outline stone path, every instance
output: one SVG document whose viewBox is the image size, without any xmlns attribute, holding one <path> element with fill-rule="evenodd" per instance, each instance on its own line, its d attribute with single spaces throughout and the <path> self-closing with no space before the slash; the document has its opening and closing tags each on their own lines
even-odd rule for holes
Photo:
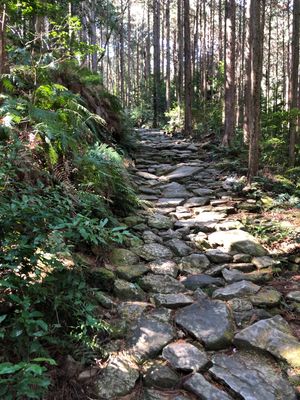
<svg viewBox="0 0 300 400">
<path fill-rule="evenodd" d="M 143 199 L 149 202 L 151 207 L 123 220 L 138 237 L 129 240 L 127 249 L 118 248 L 113 251 L 107 268 L 116 275 L 112 295 L 104 293 L 98 301 L 116 317 L 118 327 L 116 337 L 110 344 L 111 356 L 96 382 L 99 399 L 122 399 L 159 400 L 186 400 L 190 399 L 219 400 L 237 399 L 252 400 L 296 400 L 295 386 L 299 384 L 300 346 L 288 324 L 280 315 L 278 306 L 282 300 L 280 293 L 266 285 L 278 264 L 252 236 L 243 230 L 242 224 L 232 217 L 243 203 L 247 209 L 247 202 L 235 198 L 230 188 L 215 168 L 206 161 L 206 155 L 201 146 L 185 140 L 175 140 L 159 132 L 145 131 L 141 133 L 141 141 L 134 171 L 134 181 Z M 299 295 L 290 294 L 284 301 L 299 301 Z"/>
</svg>

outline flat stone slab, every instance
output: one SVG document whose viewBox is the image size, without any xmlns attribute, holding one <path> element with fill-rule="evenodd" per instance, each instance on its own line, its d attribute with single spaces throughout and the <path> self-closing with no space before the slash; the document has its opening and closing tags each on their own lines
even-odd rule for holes
<svg viewBox="0 0 300 400">
<path fill-rule="evenodd" d="M 210 370 L 211 374 L 219 381 L 223 382 L 235 393 L 241 398 L 245 400 L 296 400 L 295 392 L 288 380 L 282 376 L 278 369 L 269 359 L 271 358 L 251 352 L 245 352 L 241 351 L 229 356 L 221 354 L 215 355 L 212 360 L 214 365 Z"/>
<path fill-rule="evenodd" d="M 252 235 L 240 229 L 235 229 L 237 230 L 221 231 L 215 232 L 209 235 L 208 240 L 212 246 L 221 245 L 228 251 L 235 251 L 244 253 L 249 254 L 253 256 L 266 256 L 267 252 L 257 241 Z"/>
<path fill-rule="evenodd" d="M 192 195 L 186 190 L 186 189 L 184 185 L 182 185 L 177 182 L 172 182 L 168 184 L 163 186 L 163 188 L 162 197 L 169 198 L 187 198 Z"/>
<path fill-rule="evenodd" d="M 110 400 L 116 397 L 124 396 L 132 391 L 139 376 L 139 372 L 136 366 L 122 358 L 118 356 L 111 359 L 108 364 L 103 370 L 96 382 L 96 390 L 97 394 L 101 399 Z"/>
<path fill-rule="evenodd" d="M 191 197 L 184 203 L 184 207 L 188 207 L 190 208 L 202 206 L 209 204 L 210 199 L 207 197 Z"/>
<path fill-rule="evenodd" d="M 184 198 L 161 198 L 157 201 L 156 205 L 159 207 L 175 207 L 179 206 L 183 204 L 185 200 Z"/>
<path fill-rule="evenodd" d="M 167 360 L 172 367 L 176 369 L 188 372 L 196 372 L 204 369 L 209 363 L 208 358 L 204 350 L 200 350 L 195 346 L 189 343 L 183 342 L 176 342 L 168 345 L 163 349 L 162 356 L 165 360 Z"/>
<path fill-rule="evenodd" d="M 219 264 L 223 263 L 227 263 L 231 262 L 233 258 L 232 255 L 217 249 L 208 249 L 205 253 L 205 254 L 211 262 Z"/>
<path fill-rule="evenodd" d="M 155 180 L 159 179 L 159 177 L 153 174 L 147 172 L 139 171 L 136 174 L 136 175 L 148 180 Z"/>
<path fill-rule="evenodd" d="M 158 259 L 171 258 L 173 257 L 173 254 L 171 250 L 167 247 L 161 244 L 157 243 L 148 243 L 150 244 L 146 244 L 137 250 L 141 258 L 146 259 L 144 260 L 150 261 Z"/>
<path fill-rule="evenodd" d="M 260 286 L 248 281 L 241 281 L 229 285 L 224 288 L 221 288 L 214 291 L 212 297 L 216 299 L 225 300 L 231 299 L 237 297 L 243 297 L 255 294 L 256 293 L 260 290 Z"/>
<path fill-rule="evenodd" d="M 252 348 L 269 352 L 276 358 L 283 360 L 293 367 L 300 367 L 300 343 L 293 335 L 289 325 L 281 316 L 277 315 L 275 317 L 259 321 L 243 330 L 236 335 L 233 342 L 239 347 L 248 348 Z"/>
<path fill-rule="evenodd" d="M 272 279 L 273 275 L 271 270 L 270 269 L 266 269 L 258 271 L 247 273 L 245 273 L 235 269 L 231 270 L 224 268 L 222 272 L 224 279 L 229 283 L 233 283 L 245 280 L 255 283 L 258 283 L 265 282 Z"/>
<path fill-rule="evenodd" d="M 169 275 L 175 278 L 177 277 L 179 269 L 177 265 L 174 261 L 170 260 L 157 260 L 148 264 L 148 268 L 155 274 L 162 275 Z"/>
<path fill-rule="evenodd" d="M 233 398 L 223 391 L 219 389 L 215 386 L 209 382 L 199 373 L 196 373 L 186 380 L 183 385 L 186 390 L 188 390 L 197 396 L 200 400 L 233 400 Z"/>
<path fill-rule="evenodd" d="M 175 181 L 179 181 L 181 180 L 192 176 L 199 172 L 202 168 L 203 167 L 195 166 L 190 166 L 186 165 L 188 166 L 182 166 L 176 169 L 170 173 L 164 176 L 163 179 L 164 180 L 171 181 L 169 180 Z"/>
<path fill-rule="evenodd" d="M 216 287 L 223 286 L 224 282 L 222 279 L 218 278 L 211 277 L 210 275 L 200 274 L 196 275 L 191 275 L 182 281 L 183 285 L 189 290 L 195 290 L 199 288 L 214 287 Z"/>
<path fill-rule="evenodd" d="M 122 302 L 117 306 L 117 310 L 120 315 L 125 319 L 131 321 L 140 318 L 143 313 L 151 304 L 143 302 L 133 302 L 127 301 L 129 302 Z"/>
<path fill-rule="evenodd" d="M 200 188 L 196 189 L 193 189 L 193 193 L 198 196 L 210 196 L 214 194 L 214 190 L 205 188 Z"/>
<path fill-rule="evenodd" d="M 203 254 L 199 254 L 195 253 L 183 258 L 182 258 L 179 264 L 180 269 L 184 272 L 190 273 L 188 272 L 190 271 L 196 271 L 199 273 L 204 271 L 209 267 L 210 263 L 209 259 Z"/>
<path fill-rule="evenodd" d="M 193 299 L 192 298 L 181 293 L 177 294 L 171 294 L 173 293 L 169 294 L 158 294 L 154 296 L 153 296 L 156 306 L 161 306 L 172 309 L 175 309 L 189 305 L 193 303 Z"/>
<path fill-rule="evenodd" d="M 145 274 L 145 273 L 149 271 L 148 267 L 147 267 L 143 264 L 136 264 L 138 265 L 134 265 L 120 266 L 120 267 L 116 269 L 116 275 L 120 278 L 129 281 L 133 281 Z"/>
<path fill-rule="evenodd" d="M 184 292 L 186 291 L 185 287 L 178 281 L 172 277 L 168 275 L 159 275 L 150 273 L 140 279 L 139 282 L 140 286 L 146 291 L 154 293 L 166 294 Z"/>
<path fill-rule="evenodd" d="M 141 301 L 145 300 L 146 296 L 146 294 L 138 285 L 124 280 L 118 279 L 117 279 L 114 284 L 114 294 L 121 300 L 132 300 Z"/>
<path fill-rule="evenodd" d="M 225 303 L 219 301 L 211 300 L 207 298 L 201 298 L 200 301 L 177 312 L 175 319 L 176 324 L 191 334 L 197 339 L 204 344 L 205 347 L 210 350 L 224 349 L 230 345 L 233 337 L 233 323 L 231 315 Z"/>
<path fill-rule="evenodd" d="M 252 263 L 259 269 L 263 269 L 266 268 L 273 267 L 279 264 L 279 262 L 275 260 L 268 256 L 265 256 L 261 257 L 255 257 L 252 259 Z"/>
<path fill-rule="evenodd" d="M 165 346 L 174 339 L 175 335 L 175 331 L 171 325 L 167 323 L 159 321 L 156 319 L 141 318 L 136 325 L 130 333 L 129 340 L 130 349 L 134 352 L 134 355 L 142 359 L 151 358 L 156 357 Z"/>
</svg>

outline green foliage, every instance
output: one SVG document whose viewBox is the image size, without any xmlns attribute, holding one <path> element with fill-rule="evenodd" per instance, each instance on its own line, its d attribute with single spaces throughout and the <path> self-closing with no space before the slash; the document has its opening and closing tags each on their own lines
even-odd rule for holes
<svg viewBox="0 0 300 400">
<path fill-rule="evenodd" d="M 177 105 L 164 114 L 168 118 L 168 122 L 165 128 L 168 132 L 172 132 L 173 133 L 182 131 L 184 126 L 184 110 L 178 105 Z"/>
</svg>

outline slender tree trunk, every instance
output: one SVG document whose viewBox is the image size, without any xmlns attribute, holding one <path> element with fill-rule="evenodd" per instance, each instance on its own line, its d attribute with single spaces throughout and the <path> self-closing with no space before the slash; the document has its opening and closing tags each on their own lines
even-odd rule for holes
<svg viewBox="0 0 300 400">
<path fill-rule="evenodd" d="M 300 11 L 300 0 L 294 0 L 293 9 L 293 27 L 292 42 L 291 65 L 291 74 L 289 94 L 289 106 L 290 110 L 297 108 L 298 103 L 298 99 L 299 67 L 299 33 Z M 297 119 L 293 118 L 290 125 L 289 146 L 289 165 L 294 167 L 295 163 L 295 148 L 297 136 L 298 128 L 297 123 Z"/>
<path fill-rule="evenodd" d="M 132 78 L 131 73 L 131 26 L 131 7 L 130 0 L 128 0 L 127 9 L 127 77 L 126 81 L 127 85 L 127 106 L 131 107 L 130 106 L 131 94 L 131 82 Z"/>
<path fill-rule="evenodd" d="M 153 127 L 156 128 L 158 127 L 158 119 L 160 103 L 159 99 L 160 85 L 160 0 L 153 0 L 153 37 L 154 53 L 153 51 L 154 58 L 153 67 L 154 65 L 153 94 Z"/>
<path fill-rule="evenodd" d="M 90 44 L 96 46 L 97 42 L 96 23 L 96 15 L 95 11 L 96 5 L 95 0 L 91 0 L 90 5 Z M 98 60 L 97 52 L 98 51 L 94 50 L 91 57 L 91 68 L 93 72 L 97 72 Z"/>
<path fill-rule="evenodd" d="M 166 105 L 167 111 L 169 111 L 171 103 L 171 82 L 170 63 L 171 59 L 170 58 L 170 0 L 167 0 L 166 9 Z"/>
<path fill-rule="evenodd" d="M 225 73 L 225 121 L 223 141 L 223 146 L 230 146 L 235 133 L 236 111 L 236 80 L 235 71 L 236 51 L 235 47 L 236 39 L 236 9 L 235 0 L 227 0 L 225 13 L 226 15 L 226 26 L 225 30 L 226 34 L 226 44 Z"/>
<path fill-rule="evenodd" d="M 246 114 L 249 136 L 249 147 L 248 170 L 248 183 L 252 181 L 253 177 L 257 175 L 259 166 L 259 150 L 260 128 L 260 114 L 261 106 L 260 102 L 261 92 L 262 67 L 263 53 L 263 19 L 265 3 L 265 0 L 251 0 L 249 7 L 250 14 L 249 23 L 249 57 L 247 61 L 250 66 L 248 70 L 248 91 L 247 95 L 249 98 L 246 105 Z"/>
<path fill-rule="evenodd" d="M 185 135 L 191 135 L 192 131 L 192 92 L 191 69 L 191 52 L 190 29 L 190 7 L 189 0 L 184 0 L 184 52 L 185 60 L 184 64 L 185 76 Z"/>
<path fill-rule="evenodd" d="M 6 42 L 6 18 L 7 20 L 6 11 L 6 6 L 5 4 L 2 6 L 0 6 L 0 19 L 1 17 L 0 24 L 0 74 L 3 74 L 8 72 L 9 70 L 7 61 Z M 1 84 L 0 89 L 2 90 L 2 85 Z"/>
<path fill-rule="evenodd" d="M 182 0 L 177 0 L 177 31 L 178 39 L 177 37 L 178 49 L 178 83 L 177 92 L 178 104 L 181 109 L 182 105 L 182 99 L 183 77 L 183 30 L 182 9 Z"/>
</svg>

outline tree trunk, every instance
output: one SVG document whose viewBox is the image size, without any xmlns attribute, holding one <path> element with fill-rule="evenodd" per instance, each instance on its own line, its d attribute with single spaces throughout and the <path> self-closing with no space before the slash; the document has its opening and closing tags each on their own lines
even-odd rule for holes
<svg viewBox="0 0 300 400">
<path fill-rule="evenodd" d="M 184 0 L 184 57 L 185 61 L 184 65 L 185 73 L 185 135 L 191 135 L 192 131 L 192 92 L 191 69 L 191 52 L 190 29 L 190 7 L 189 0 Z"/>
<path fill-rule="evenodd" d="M 166 105 L 167 111 L 169 111 L 171 103 L 171 87 L 170 66 L 170 0 L 167 0 L 166 9 Z"/>
<path fill-rule="evenodd" d="M 154 58 L 153 67 L 154 65 L 153 88 L 153 128 L 158 128 L 158 118 L 160 102 L 159 103 L 160 81 L 160 0 L 153 0 L 153 37 L 154 53 L 153 51 Z"/>
<path fill-rule="evenodd" d="M 263 19 L 265 3 L 265 0 L 251 0 L 249 7 L 249 51 L 247 63 L 249 66 L 247 80 L 248 84 L 247 89 L 248 89 L 247 96 L 248 100 L 246 104 L 246 122 L 248 126 L 249 140 L 248 175 L 248 183 L 252 181 L 253 177 L 257 175 L 259 166 L 259 150 L 260 128 L 260 106 L 262 70 L 263 50 Z"/>
<path fill-rule="evenodd" d="M 0 74 L 8 73 L 9 71 L 7 60 L 6 45 L 6 17 L 7 19 L 6 12 L 6 5 L 3 5 L 0 9 L 0 16 L 1 20 L 0 23 Z M 3 87 L 0 87 L 1 91 Z"/>
<path fill-rule="evenodd" d="M 235 69 L 236 51 L 235 47 L 236 41 L 236 9 L 235 0 L 227 0 L 225 13 L 226 15 L 226 25 L 225 29 L 226 43 L 225 72 L 225 118 L 223 142 L 221 143 L 226 147 L 230 146 L 235 133 L 236 111 L 236 82 Z"/>
<path fill-rule="evenodd" d="M 293 9 L 293 27 L 292 42 L 291 65 L 291 74 L 289 94 L 289 109 L 291 110 L 297 108 L 298 102 L 298 87 L 299 79 L 298 75 L 299 71 L 299 33 L 300 11 L 300 0 L 294 0 Z M 289 165 L 294 167 L 295 163 L 295 148 L 298 129 L 297 123 L 297 119 L 293 118 L 290 125 L 289 142 Z"/>
<path fill-rule="evenodd" d="M 177 0 L 177 32 L 178 38 L 177 36 L 178 50 L 178 73 L 177 90 L 177 94 L 178 104 L 181 109 L 182 105 L 182 99 L 183 77 L 183 31 L 182 10 L 182 0 Z"/>
<path fill-rule="evenodd" d="M 90 44 L 96 46 L 97 42 L 96 25 L 96 20 L 95 9 L 96 5 L 95 0 L 91 0 L 90 5 Z M 93 72 L 97 72 L 97 67 L 98 63 L 97 56 L 97 52 L 98 51 L 94 50 L 91 57 L 91 68 Z"/>
</svg>

